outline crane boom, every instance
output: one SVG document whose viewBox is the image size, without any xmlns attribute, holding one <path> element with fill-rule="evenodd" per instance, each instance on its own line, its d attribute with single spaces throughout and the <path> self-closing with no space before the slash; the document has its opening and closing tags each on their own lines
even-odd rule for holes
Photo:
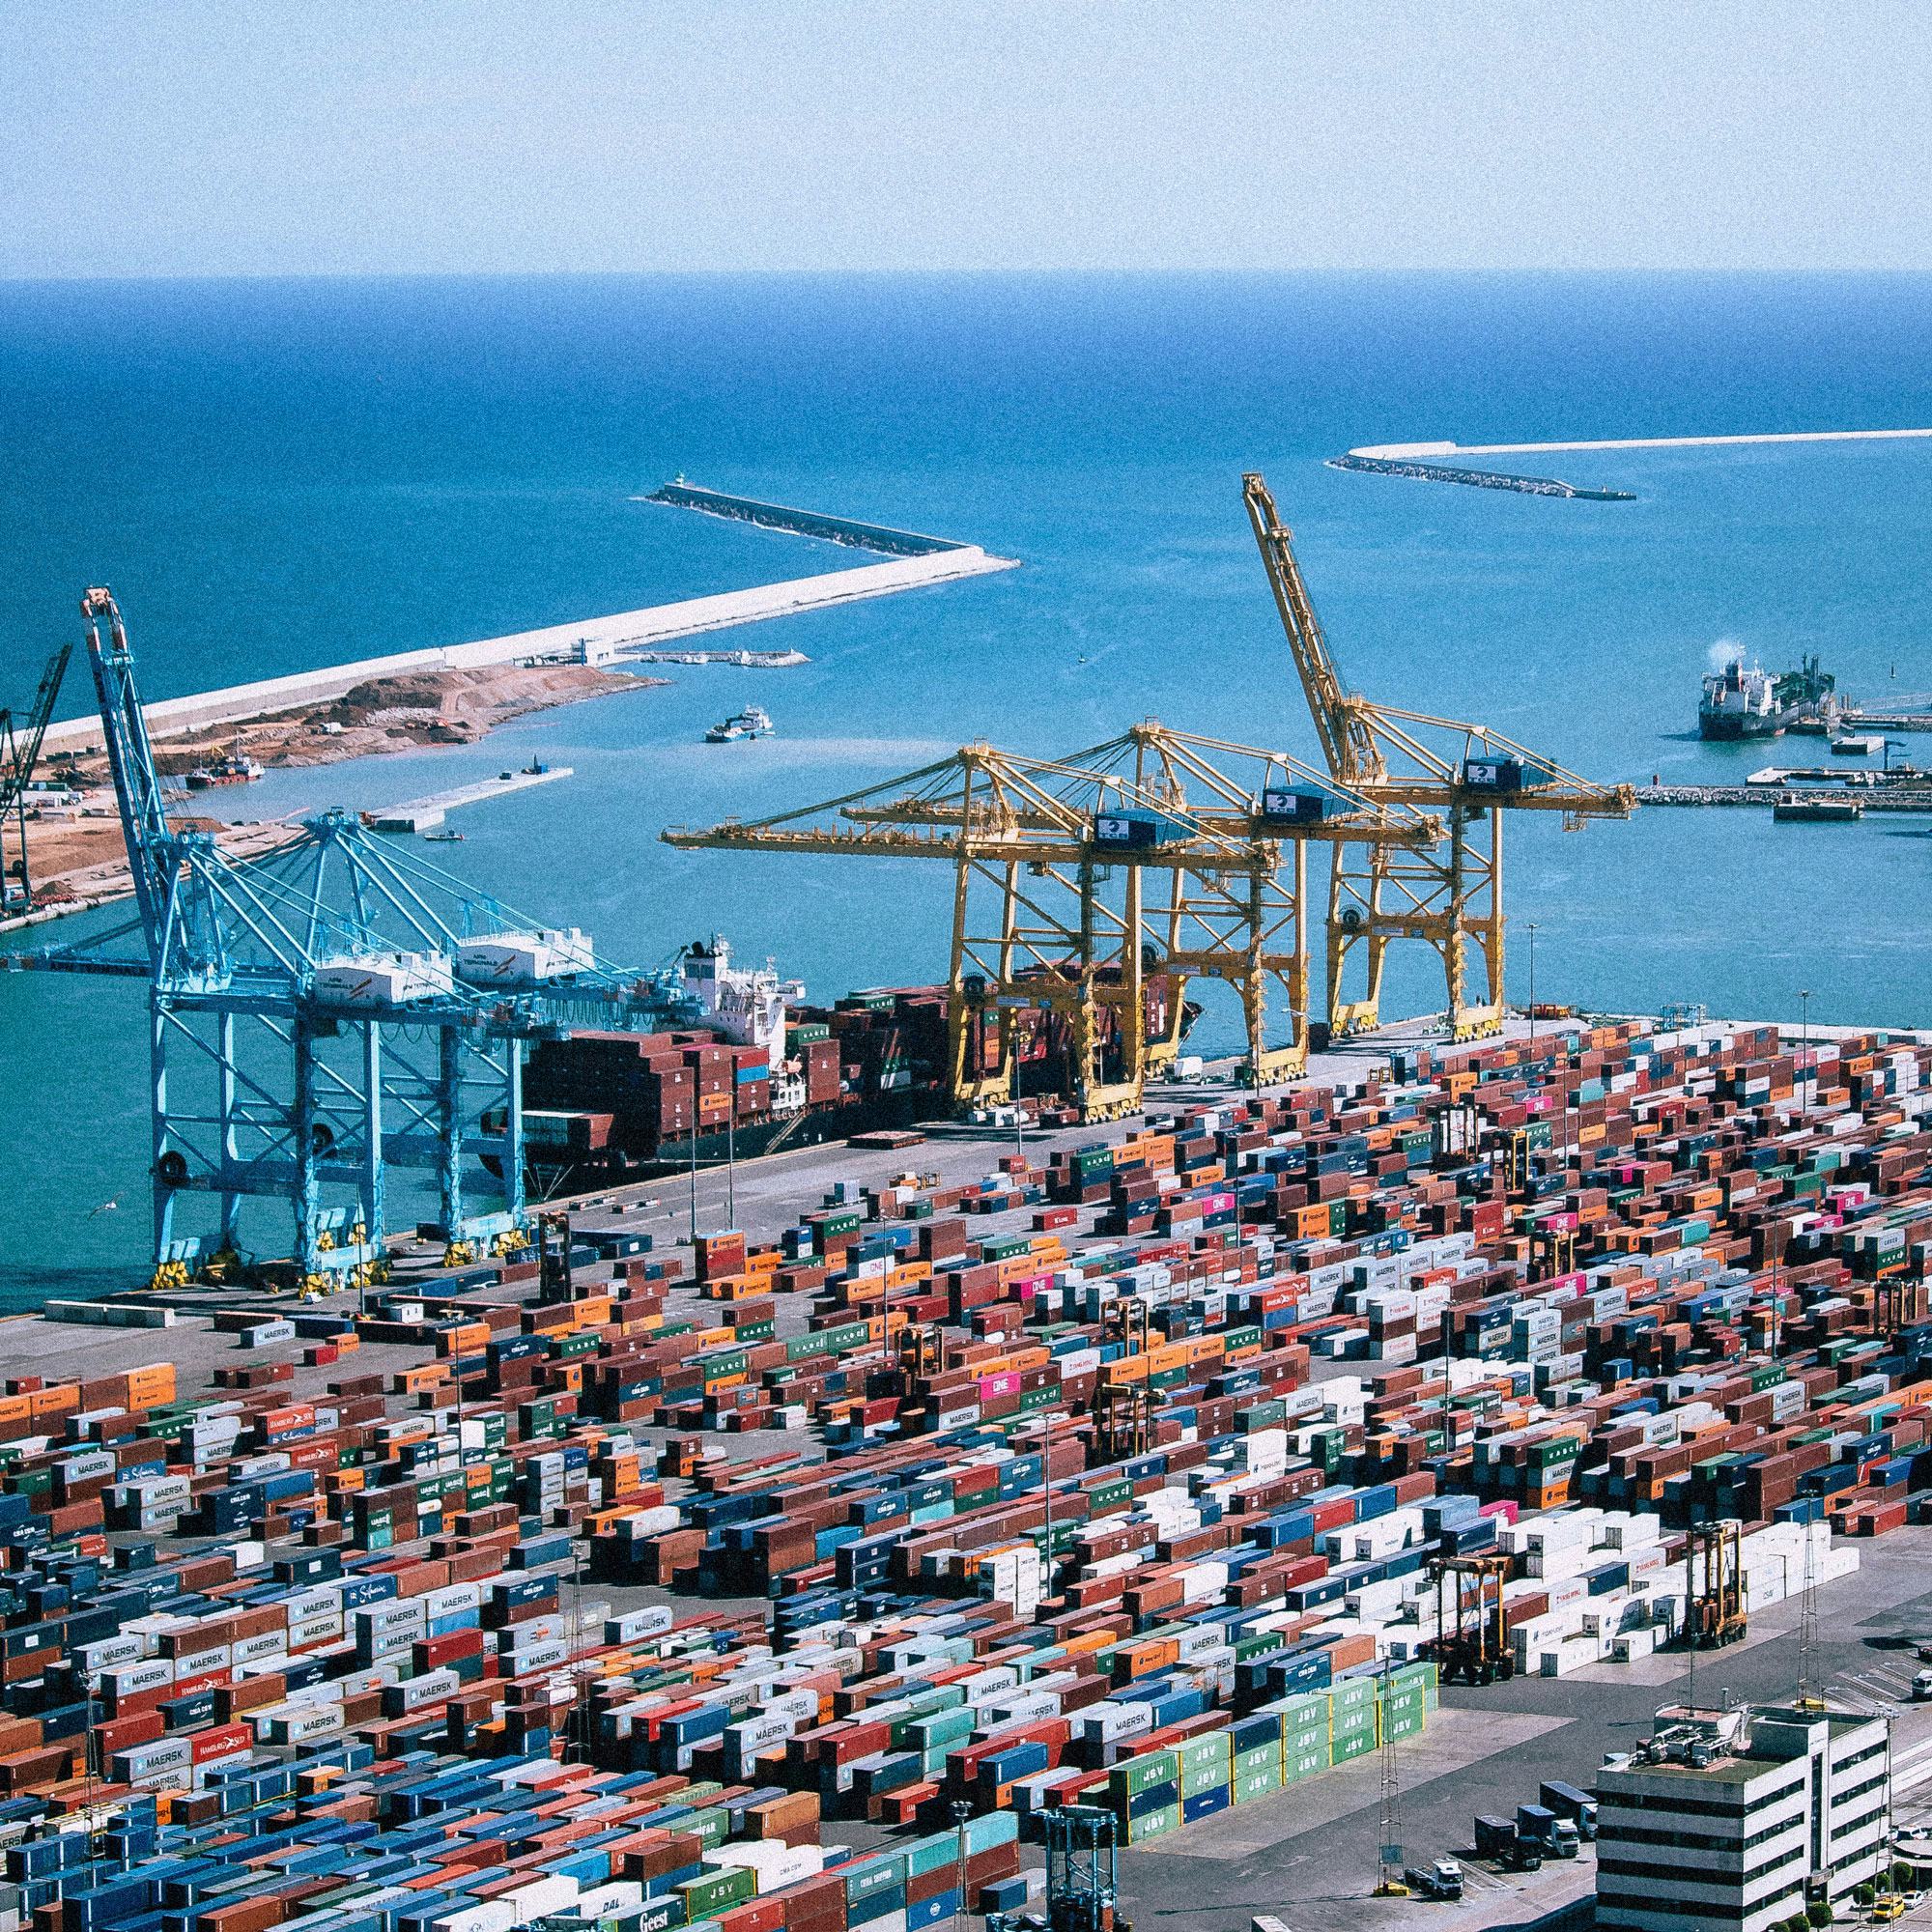
<svg viewBox="0 0 1932 1932">
<path fill-rule="evenodd" d="M 163 947 L 171 879 L 174 871 L 172 835 L 134 675 L 133 659 L 123 618 L 109 589 L 92 586 L 82 595 L 81 613 L 88 626 L 88 651 L 98 696 L 107 755 L 119 804 L 132 884 L 152 954 L 157 959 Z M 108 643 L 103 647 L 99 622 L 104 616 L 109 626 Z"/>
<path fill-rule="evenodd" d="M 1305 585 L 1292 545 L 1292 533 L 1280 519 L 1272 497 L 1259 472 L 1243 475 L 1244 500 L 1291 650 L 1331 776 L 1350 783 L 1378 781 L 1385 775 L 1385 763 L 1360 698 L 1346 692 Z"/>
<path fill-rule="evenodd" d="M 38 763 L 43 741 L 71 659 L 72 646 L 65 643 L 50 657 L 43 671 L 24 735 L 14 744 L 10 771 L 0 772 L 0 786 L 9 787 L 9 795 L 24 788 Z"/>
<path fill-rule="evenodd" d="M 1636 801 L 1631 787 L 1595 785 L 1484 725 L 1380 703 L 1345 689 L 1318 621 L 1285 526 L 1261 474 L 1243 476 L 1244 502 L 1330 776 L 1378 805 L 1442 810 L 1450 822 L 1449 851 L 1408 854 L 1386 842 L 1338 841 L 1330 872 L 1327 1009 L 1331 1031 L 1345 1035 L 1378 1026 L 1383 958 L 1391 942 L 1419 940 L 1439 953 L 1445 973 L 1448 1029 L 1455 1039 L 1482 1037 L 1503 1024 L 1504 917 L 1501 891 L 1502 824 L 1509 810 L 1558 811 L 1567 830 L 1594 817 L 1628 817 Z M 1360 998 L 1344 991 L 1350 959 L 1366 953 L 1366 987 Z M 1466 983 L 1473 947 L 1486 983 L 1482 997 L 1470 999 Z"/>
<path fill-rule="evenodd" d="M 0 757 L 0 850 L 4 850 L 4 824 L 11 814 L 16 825 L 19 855 L 15 869 L 20 882 L 19 897 L 24 909 L 32 909 L 33 893 L 26 829 L 26 791 L 39 760 L 43 737 L 69 664 L 72 646 L 65 643 L 49 659 L 43 671 L 23 735 L 15 734 L 11 712 L 0 709 L 0 738 L 4 738 L 4 757 Z M 0 903 L 7 899 L 10 890 L 0 881 Z"/>
</svg>

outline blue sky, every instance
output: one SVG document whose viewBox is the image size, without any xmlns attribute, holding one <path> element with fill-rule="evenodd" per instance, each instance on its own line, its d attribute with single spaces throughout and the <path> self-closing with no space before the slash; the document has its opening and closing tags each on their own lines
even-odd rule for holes
<svg viewBox="0 0 1932 1932">
<path fill-rule="evenodd" d="M 10 0 L 0 71 L 0 276 L 696 269 L 1917 269 L 1932 267 L 1932 6 L 1712 0 L 933 0 L 931 5 L 802 0 Z"/>
</svg>

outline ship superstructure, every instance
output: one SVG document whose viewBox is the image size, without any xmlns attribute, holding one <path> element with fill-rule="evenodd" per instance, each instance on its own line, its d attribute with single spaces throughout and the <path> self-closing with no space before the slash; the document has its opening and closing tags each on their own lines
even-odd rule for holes
<svg viewBox="0 0 1932 1932">
<path fill-rule="evenodd" d="M 1835 707 L 1835 678 L 1822 671 L 1817 656 L 1804 656 L 1798 670 L 1773 675 L 1739 655 L 1704 677 L 1698 714 L 1700 734 L 1705 740 L 1731 741 L 1775 737 L 1801 722 L 1815 719 Z"/>
</svg>

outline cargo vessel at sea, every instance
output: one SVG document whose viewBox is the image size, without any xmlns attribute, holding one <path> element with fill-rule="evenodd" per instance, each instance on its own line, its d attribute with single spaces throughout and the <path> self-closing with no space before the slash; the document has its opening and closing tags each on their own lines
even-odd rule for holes
<svg viewBox="0 0 1932 1932">
<path fill-rule="evenodd" d="M 945 985 L 870 989 L 848 994 L 828 1008 L 808 1005 L 801 981 L 783 979 L 772 962 L 749 969 L 735 965 L 725 937 L 690 944 L 657 987 L 666 1018 L 662 1030 L 646 1033 L 580 1029 L 533 1043 L 524 1069 L 525 1177 L 533 1192 L 547 1196 L 681 1172 L 944 1118 L 951 1113 L 952 1040 Z M 1044 1004 L 1009 1014 L 1017 1042 L 1019 1094 L 1044 1096 L 1067 1091 L 1074 1044 L 1066 1018 Z M 955 1048 L 977 1071 L 1000 1065 L 1002 1013 L 971 1007 Z M 1149 974 L 1143 987 L 1150 1032 L 1166 1032 L 1177 986 L 1169 975 Z M 487 1139 L 501 1137 L 502 1109 L 491 1109 L 481 1122 Z M 1183 1000 L 1180 1017 L 1183 1036 L 1200 1009 Z M 1120 1043 L 1112 1033 L 1099 1042 L 1103 1061 Z"/>
<path fill-rule="evenodd" d="M 1705 740 L 1726 742 L 1776 737 L 1801 724 L 1827 718 L 1836 705 L 1834 676 L 1822 670 L 1817 656 L 1803 657 L 1799 669 L 1775 675 L 1736 655 L 1703 679 L 1698 714 L 1700 736 Z"/>
</svg>

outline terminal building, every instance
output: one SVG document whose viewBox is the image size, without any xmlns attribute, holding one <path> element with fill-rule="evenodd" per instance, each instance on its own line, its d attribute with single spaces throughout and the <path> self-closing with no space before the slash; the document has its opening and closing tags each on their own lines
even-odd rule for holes
<svg viewBox="0 0 1932 1932">
<path fill-rule="evenodd" d="M 1886 1865 L 1890 1805 L 1889 1728 L 1885 1718 L 1836 1713 L 1815 1705 L 1744 1707 L 1722 1712 L 1671 1709 L 1659 1713 L 1657 1733 L 1642 1749 L 1607 1758 L 1598 1776 L 1599 1848 L 1596 1925 L 1604 1932 L 1690 1932 L 1693 1927 L 1767 1932 L 1821 1899 L 1839 1906 L 1856 1886 L 1875 1880 Z"/>
</svg>

